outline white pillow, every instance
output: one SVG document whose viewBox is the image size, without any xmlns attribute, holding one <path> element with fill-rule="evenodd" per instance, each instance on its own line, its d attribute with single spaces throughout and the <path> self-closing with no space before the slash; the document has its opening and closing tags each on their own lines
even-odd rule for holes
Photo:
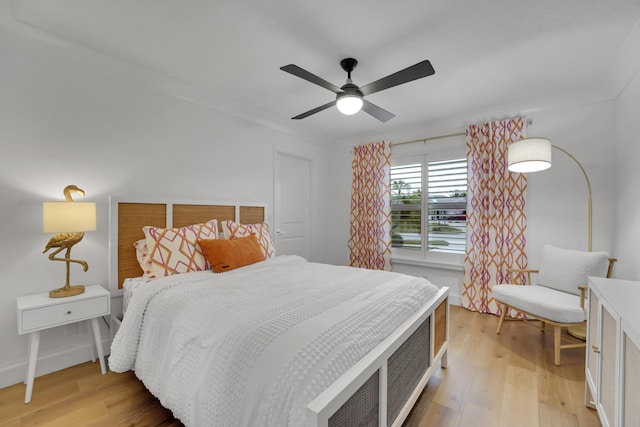
<svg viewBox="0 0 640 427">
<path fill-rule="evenodd" d="M 134 246 L 136 250 L 136 255 L 139 265 L 143 272 L 143 278 L 148 279 L 155 279 L 156 277 L 152 271 L 152 262 L 150 257 L 146 239 L 142 239 L 135 242 Z"/>
<path fill-rule="evenodd" d="M 603 277 L 606 275 L 609 255 L 605 252 L 585 252 L 560 248 L 550 245 L 545 245 L 543 248 L 542 258 L 539 270 L 538 279 L 538 285 L 559 290 L 565 292 L 578 295 L 580 292 L 577 286 L 587 285 L 587 280 L 588 276 Z"/>
</svg>

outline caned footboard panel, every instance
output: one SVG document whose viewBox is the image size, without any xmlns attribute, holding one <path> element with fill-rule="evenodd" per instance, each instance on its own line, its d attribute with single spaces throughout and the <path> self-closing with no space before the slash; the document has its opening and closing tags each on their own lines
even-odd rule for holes
<svg viewBox="0 0 640 427">
<path fill-rule="evenodd" d="M 418 328 L 393 354 L 388 360 L 387 369 L 387 425 L 390 425 L 396 419 L 404 405 L 415 389 L 430 365 L 430 323 L 431 317 L 427 317 L 426 319 Z"/>
<path fill-rule="evenodd" d="M 379 371 L 376 371 L 340 408 L 340 409 L 329 418 L 329 427 L 375 427 L 379 425 Z"/>
<path fill-rule="evenodd" d="M 418 398 L 438 363 L 446 368 L 446 355 L 448 347 L 448 288 L 442 288 L 429 304 L 424 307 L 383 342 L 375 348 L 308 405 L 308 426 L 317 427 L 368 426 L 388 427 L 401 425 Z"/>
</svg>

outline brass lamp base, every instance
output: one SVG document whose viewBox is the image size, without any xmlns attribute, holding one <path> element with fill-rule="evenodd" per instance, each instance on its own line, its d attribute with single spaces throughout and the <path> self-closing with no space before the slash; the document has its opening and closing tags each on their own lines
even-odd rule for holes
<svg viewBox="0 0 640 427">
<path fill-rule="evenodd" d="M 83 285 L 79 285 L 71 286 L 67 285 L 67 286 L 60 288 L 52 290 L 48 293 L 50 298 L 61 298 L 68 297 L 81 294 L 85 292 L 85 288 Z"/>
<path fill-rule="evenodd" d="M 582 325 L 572 326 L 568 327 L 567 331 L 570 335 L 583 341 L 586 341 L 586 324 L 580 324 Z"/>
</svg>

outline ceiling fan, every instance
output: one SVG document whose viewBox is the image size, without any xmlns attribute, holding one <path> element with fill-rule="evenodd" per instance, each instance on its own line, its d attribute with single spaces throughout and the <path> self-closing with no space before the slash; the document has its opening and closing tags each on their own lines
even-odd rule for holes
<svg viewBox="0 0 640 427">
<path fill-rule="evenodd" d="M 320 106 L 296 116 L 291 119 L 302 119 L 336 105 L 339 111 L 346 115 L 356 114 L 361 109 L 382 122 L 392 119 L 395 115 L 366 100 L 364 96 L 428 76 L 433 75 L 435 71 L 429 61 L 425 60 L 416 64 L 361 87 L 354 84 L 351 79 L 351 73 L 355 68 L 358 62 L 353 58 L 345 58 L 340 63 L 343 70 L 347 72 L 347 80 L 345 85 L 338 87 L 315 75 L 293 64 L 280 67 L 280 69 L 336 93 L 336 100 Z"/>
</svg>

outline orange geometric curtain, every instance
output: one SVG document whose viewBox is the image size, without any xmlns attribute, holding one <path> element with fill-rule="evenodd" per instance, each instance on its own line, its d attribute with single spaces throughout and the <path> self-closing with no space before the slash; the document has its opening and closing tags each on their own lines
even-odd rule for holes
<svg viewBox="0 0 640 427">
<path fill-rule="evenodd" d="M 349 246 L 350 252 L 350 265 L 356 267 L 391 271 L 391 210 L 390 167 L 391 147 L 389 142 L 383 141 L 370 144 L 358 146 L 353 149 L 352 170 L 353 174 L 351 204 L 351 213 Z"/>
<path fill-rule="evenodd" d="M 467 238 L 464 268 L 463 291 L 461 297 L 462 305 L 469 310 L 487 313 L 500 314 L 499 306 L 491 296 L 491 290 L 494 285 L 510 282 L 507 268 L 526 268 L 525 235 L 526 224 L 525 205 L 525 193 L 527 182 L 525 174 L 511 173 L 507 168 L 507 148 L 510 143 L 524 138 L 526 122 L 521 118 L 473 125 L 467 129 L 468 184 L 467 199 Z"/>
</svg>

